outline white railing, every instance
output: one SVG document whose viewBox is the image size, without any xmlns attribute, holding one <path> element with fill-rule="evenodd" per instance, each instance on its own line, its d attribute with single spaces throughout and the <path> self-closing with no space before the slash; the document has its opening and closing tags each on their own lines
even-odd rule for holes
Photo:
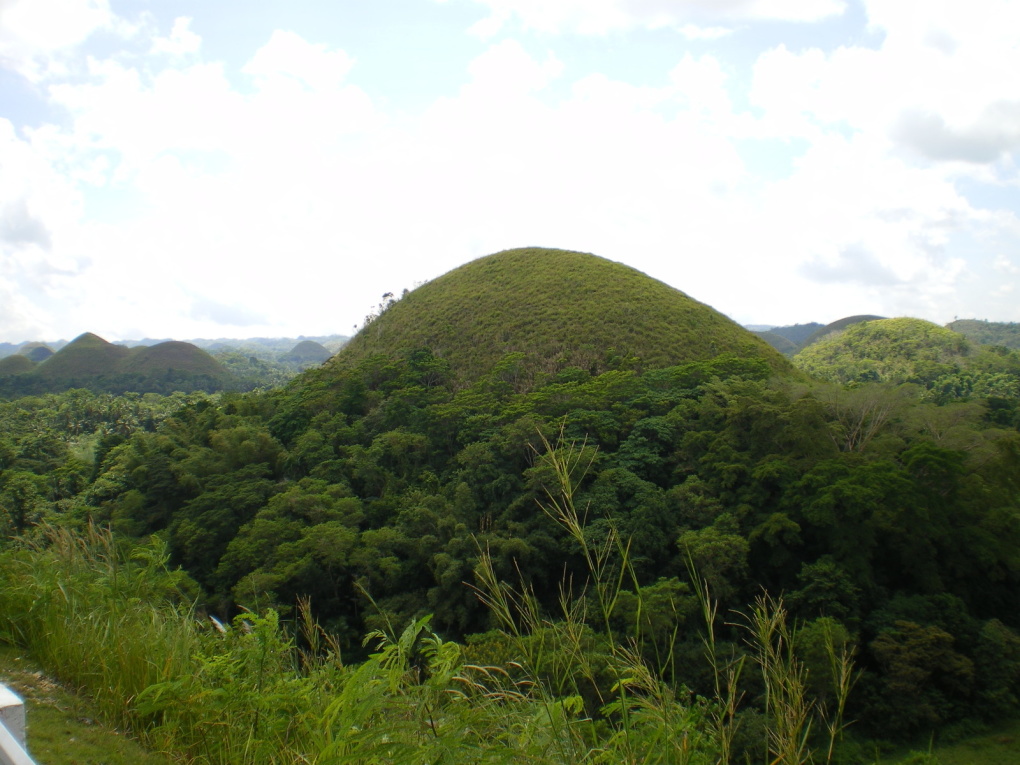
<svg viewBox="0 0 1020 765">
<path fill-rule="evenodd" d="M 36 765 L 25 750 L 25 709 L 22 700 L 4 685 L 0 685 L 0 765 Z"/>
</svg>

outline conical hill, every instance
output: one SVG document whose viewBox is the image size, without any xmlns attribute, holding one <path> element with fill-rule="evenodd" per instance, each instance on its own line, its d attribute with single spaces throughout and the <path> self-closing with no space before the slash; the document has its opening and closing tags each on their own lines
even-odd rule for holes
<svg viewBox="0 0 1020 765">
<path fill-rule="evenodd" d="M 86 332 L 76 338 L 40 364 L 34 373 L 43 378 L 52 379 L 78 379 L 109 374 L 124 359 L 131 354 L 128 348 L 113 344 L 90 332 Z"/>
<path fill-rule="evenodd" d="M 9 375 L 25 374 L 30 372 L 35 368 L 36 364 L 32 359 L 25 355 L 19 353 L 0 358 L 0 376 Z"/>
<path fill-rule="evenodd" d="M 401 356 L 423 348 L 448 361 L 454 378 L 465 385 L 484 374 L 509 353 L 522 352 L 532 373 L 552 373 L 567 367 L 579 367 L 598 374 L 623 360 L 638 368 L 654 368 L 710 358 L 726 353 L 765 360 L 777 372 L 791 372 L 792 366 L 768 344 L 712 308 L 628 266 L 589 254 L 551 249 L 529 248 L 506 251 L 478 259 L 451 271 L 405 295 L 365 326 L 326 366 L 346 367 L 375 354 Z"/>
<path fill-rule="evenodd" d="M 31 342 L 24 345 L 19 349 L 18 353 L 28 358 L 33 362 L 37 363 L 41 362 L 54 355 L 54 351 L 43 343 L 37 342 Z"/>
<path fill-rule="evenodd" d="M 311 340 L 303 340 L 297 344 L 287 353 L 280 357 L 280 361 L 309 365 L 321 363 L 326 360 L 332 355 L 330 351 L 319 343 Z"/>
<path fill-rule="evenodd" d="M 216 378 L 227 378 L 230 374 L 223 365 L 207 352 L 191 343 L 179 341 L 165 341 L 152 346 L 141 346 L 131 349 L 130 354 L 119 364 L 118 371 L 139 374 L 156 374 L 174 370 L 180 373 L 207 375 Z"/>
</svg>

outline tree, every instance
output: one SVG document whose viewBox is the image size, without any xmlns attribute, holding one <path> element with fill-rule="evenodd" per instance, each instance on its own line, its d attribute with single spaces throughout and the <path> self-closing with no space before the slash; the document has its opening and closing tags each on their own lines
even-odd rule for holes
<svg viewBox="0 0 1020 765">
<path fill-rule="evenodd" d="M 954 637 L 946 631 L 934 626 L 899 620 L 873 640 L 868 647 L 882 671 L 877 697 L 872 700 L 873 724 L 884 732 L 900 735 L 929 730 L 957 716 L 974 688 L 974 666 L 971 660 L 954 650 Z"/>
<path fill-rule="evenodd" d="M 23 470 L 8 470 L 3 473 L 0 485 L 0 508 L 7 526 L 12 534 L 21 535 L 32 524 L 40 520 L 47 506 L 45 499 L 47 481 L 45 477 Z"/>
</svg>

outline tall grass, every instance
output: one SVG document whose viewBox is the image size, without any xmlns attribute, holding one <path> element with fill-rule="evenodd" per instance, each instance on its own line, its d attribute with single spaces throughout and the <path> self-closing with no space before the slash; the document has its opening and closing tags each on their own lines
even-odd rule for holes
<svg viewBox="0 0 1020 765">
<path fill-rule="evenodd" d="M 549 715 L 559 722 L 558 762 L 671 763 L 678 765 L 717 761 L 719 746 L 707 723 L 707 704 L 665 682 L 660 668 L 652 668 L 644 661 L 640 596 L 632 634 L 620 641 L 611 623 L 620 595 L 629 584 L 640 595 L 638 580 L 630 560 L 629 546 L 612 527 L 597 543 L 586 534 L 586 519 L 575 505 L 575 491 L 590 465 L 591 451 L 571 446 L 556 448 L 543 439 L 546 460 L 556 479 L 542 509 L 574 540 L 590 575 L 575 593 L 568 584 L 561 589 L 560 613 L 555 621 L 545 616 L 527 585 L 515 589 L 498 580 L 488 554 L 483 554 L 477 571 L 480 597 L 494 614 L 524 661 L 540 707 L 560 711 L 565 698 L 570 715 Z M 559 688 L 552 688 L 541 668 L 565 664 L 567 671 L 558 673 Z M 609 674 L 609 693 L 602 690 L 604 674 Z M 586 695 L 594 704 L 583 705 Z M 592 640 L 592 623 L 598 630 Z"/>
<path fill-rule="evenodd" d="M 128 727 L 136 722 L 130 712 L 133 701 L 146 687 L 190 672 L 200 645 L 180 588 L 182 578 L 167 568 L 168 556 L 164 545 L 157 540 L 135 549 L 128 558 L 116 545 L 111 534 L 91 526 L 81 533 L 49 526 L 39 541 L 5 553 L 0 571 L 0 637 L 26 648 L 41 664 L 75 687 L 88 689 L 105 717 L 117 726 Z"/>
</svg>

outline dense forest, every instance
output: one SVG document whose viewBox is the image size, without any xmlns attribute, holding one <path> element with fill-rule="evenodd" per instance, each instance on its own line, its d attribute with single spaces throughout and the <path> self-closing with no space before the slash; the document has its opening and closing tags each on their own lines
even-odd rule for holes
<svg viewBox="0 0 1020 765">
<path fill-rule="evenodd" d="M 435 333 L 414 311 L 437 312 L 436 303 L 455 281 L 390 302 L 346 351 L 281 388 L 248 393 L 115 395 L 76 390 L 0 403 L 0 507 L 7 540 L 0 567 L 8 577 L 51 545 L 55 528 L 86 536 L 110 528 L 113 546 L 165 554 L 177 601 L 228 623 L 238 614 L 258 631 L 262 618 L 317 622 L 297 641 L 307 657 L 314 654 L 320 628 L 347 666 L 386 666 L 383 657 L 399 651 L 423 688 L 453 644 L 461 665 L 528 674 L 568 718 L 586 721 L 589 750 L 617 751 L 610 742 L 629 722 L 620 657 L 654 677 L 633 694 L 645 703 L 666 687 L 676 708 L 702 710 L 693 730 L 720 731 L 692 761 L 742 760 L 768 750 L 770 761 L 860 760 L 852 741 L 923 741 L 935 732 L 951 739 L 1020 713 L 1020 356 L 915 320 L 867 321 L 814 344 L 790 365 L 751 335 L 714 318 L 700 334 L 694 358 L 653 356 L 637 342 L 657 342 L 635 315 L 630 344 L 576 344 L 559 327 L 537 357 L 509 344 L 493 360 L 453 343 L 392 344 L 404 324 Z M 777 690 L 767 674 L 737 671 L 745 659 L 763 668 L 784 666 L 817 711 L 834 706 L 854 724 L 844 749 L 825 755 L 824 725 L 800 729 L 801 754 L 779 752 Z M 570 258 L 566 281 L 587 292 L 587 273 Z M 13 639 L 30 631 L 8 613 L 0 634 Z M 663 308 L 645 312 L 656 322 L 680 321 Z M 376 654 L 364 635 L 390 636 Z M 558 305 L 570 303 L 569 287 L 559 285 Z M 573 330 L 587 339 L 603 330 L 587 326 Z"/>
</svg>

